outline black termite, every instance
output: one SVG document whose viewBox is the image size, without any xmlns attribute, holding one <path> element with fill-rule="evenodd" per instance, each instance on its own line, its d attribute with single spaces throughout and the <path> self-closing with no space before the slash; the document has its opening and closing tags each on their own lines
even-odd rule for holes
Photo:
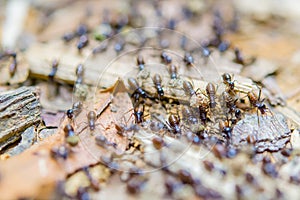
<svg viewBox="0 0 300 200">
<path fill-rule="evenodd" d="M 180 42 L 180 46 L 182 50 L 185 50 L 186 48 L 187 42 L 187 38 L 184 34 L 181 38 Z"/>
<path fill-rule="evenodd" d="M 132 95 L 133 98 L 137 101 L 139 100 L 140 96 L 144 98 L 147 98 L 148 96 L 146 92 L 141 88 L 136 80 L 137 79 L 132 78 L 128 78 L 128 83 L 132 90 L 133 88 L 134 92 Z"/>
<path fill-rule="evenodd" d="M 142 105 L 138 105 L 138 106 L 134 108 L 134 112 L 133 114 L 135 118 L 135 122 L 138 124 L 143 122 L 144 120 L 144 116 L 143 118 L 144 112 L 144 106 Z"/>
<path fill-rule="evenodd" d="M 15 73 L 17 68 L 17 63 L 16 56 L 14 56 L 12 62 L 9 67 L 9 70 L 10 76 L 14 76 Z"/>
<path fill-rule="evenodd" d="M 193 184 L 194 182 L 194 180 L 190 172 L 184 169 L 182 169 L 178 171 L 178 176 L 182 182 L 182 183 L 187 184 Z"/>
<path fill-rule="evenodd" d="M 79 140 L 79 139 L 75 134 L 73 126 L 71 124 L 67 124 L 64 128 L 66 142 L 70 145 L 72 146 L 76 146 L 78 144 Z"/>
<path fill-rule="evenodd" d="M 81 24 L 77 27 L 76 31 L 76 35 L 80 37 L 80 36 L 85 35 L 88 33 L 88 28 L 85 24 Z"/>
<path fill-rule="evenodd" d="M 244 59 L 239 48 L 236 48 L 234 49 L 235 57 L 234 61 L 239 64 L 244 65 L 245 63 L 244 64 Z"/>
<path fill-rule="evenodd" d="M 255 57 L 249 58 L 247 60 L 245 59 L 244 58 L 239 48 L 235 48 L 234 50 L 235 56 L 234 62 L 235 62 L 244 66 L 247 66 L 251 64 L 256 61 Z"/>
<path fill-rule="evenodd" d="M 224 135 L 226 139 L 230 139 L 232 135 L 232 129 L 229 125 L 228 121 L 219 121 L 219 127 L 222 134 L 224 134 Z"/>
<path fill-rule="evenodd" d="M 138 176 L 131 178 L 127 183 L 127 191 L 132 194 L 136 194 L 140 192 L 141 191 L 143 187 L 146 182 L 146 179 L 142 177 L 136 177 Z"/>
<path fill-rule="evenodd" d="M 52 69 L 49 75 L 48 76 L 51 81 L 55 80 L 54 79 L 55 74 L 56 74 L 58 68 L 59 62 L 57 59 L 54 59 L 52 62 Z"/>
<path fill-rule="evenodd" d="M 234 91 L 235 83 L 235 81 L 232 81 L 232 77 L 229 73 L 225 73 L 222 75 L 223 83 L 232 91 Z"/>
<path fill-rule="evenodd" d="M 234 114 L 236 118 L 237 119 L 241 119 L 242 115 L 242 111 L 240 109 L 236 108 L 235 107 Z"/>
<path fill-rule="evenodd" d="M 198 123 L 198 119 L 194 116 L 193 112 L 188 106 L 185 106 L 182 108 L 182 112 L 183 118 L 187 120 L 189 124 L 190 123 L 194 124 Z"/>
<path fill-rule="evenodd" d="M 85 200 L 89 200 L 90 198 L 90 196 L 87 190 L 87 188 L 85 188 L 81 186 L 80 186 L 77 191 L 76 196 L 74 199 Z"/>
<path fill-rule="evenodd" d="M 143 70 L 145 66 L 144 58 L 140 55 L 139 54 L 136 61 L 139 68 L 139 70 Z"/>
<path fill-rule="evenodd" d="M 54 147 L 50 150 L 50 154 L 52 158 L 56 159 L 61 158 L 65 160 L 68 158 L 69 154 L 69 149 L 64 145 L 60 145 L 62 146 Z"/>
<path fill-rule="evenodd" d="M 123 40 L 118 41 L 114 46 L 114 50 L 117 52 L 115 53 L 119 53 L 124 49 L 125 43 Z"/>
<path fill-rule="evenodd" d="M 278 176 L 278 172 L 276 168 L 276 165 L 270 162 L 263 162 L 262 169 L 262 170 L 265 174 L 270 176 L 271 177 L 276 178 Z"/>
<path fill-rule="evenodd" d="M 162 82 L 161 76 L 159 74 L 155 74 L 153 77 L 153 82 L 157 91 L 157 93 L 160 99 L 162 96 L 164 96 L 164 92 L 161 84 Z"/>
<path fill-rule="evenodd" d="M 66 137 L 70 137 L 75 136 L 75 134 L 73 126 L 70 124 L 66 124 L 68 125 L 65 125 L 64 129 L 65 135 Z"/>
<path fill-rule="evenodd" d="M 184 56 L 183 60 L 186 64 L 187 65 L 189 66 L 193 64 L 194 63 L 194 59 L 192 55 L 190 54 L 192 53 L 186 52 Z"/>
<path fill-rule="evenodd" d="M 77 77 L 76 84 L 82 84 L 83 80 L 84 70 L 84 68 L 82 64 L 79 64 L 76 69 L 76 73 Z"/>
<path fill-rule="evenodd" d="M 226 107 L 229 108 L 230 111 L 233 111 L 234 110 L 236 106 L 235 107 L 236 99 L 233 98 L 228 92 L 224 91 L 222 94 L 222 96 L 224 100 L 225 104 L 226 102 Z"/>
<path fill-rule="evenodd" d="M 82 35 L 82 37 L 81 35 L 77 44 L 77 49 L 80 50 L 88 45 L 89 41 L 88 36 L 86 35 Z"/>
<path fill-rule="evenodd" d="M 218 144 L 217 142 L 217 144 L 213 146 L 212 151 L 217 158 L 221 159 L 225 157 L 226 155 L 226 149 L 222 144 Z"/>
<path fill-rule="evenodd" d="M 211 53 L 211 50 L 209 48 L 205 47 L 203 47 L 201 53 L 202 51 L 202 56 L 205 57 L 209 57 Z"/>
<path fill-rule="evenodd" d="M 75 34 L 71 32 L 67 32 L 69 33 L 65 33 L 62 38 L 65 42 L 68 42 L 75 38 Z"/>
<path fill-rule="evenodd" d="M 215 108 L 217 103 L 216 104 L 215 98 L 216 94 L 216 90 L 214 84 L 212 83 L 208 83 L 206 87 L 206 92 L 209 98 L 209 102 L 210 100 L 209 104 L 210 108 Z"/>
<path fill-rule="evenodd" d="M 229 113 L 235 114 L 234 115 L 236 119 L 240 119 L 242 114 L 240 109 L 238 107 L 237 109 L 236 103 L 238 100 L 238 98 L 235 99 L 235 98 L 231 96 L 228 92 L 225 91 L 222 93 L 222 97 L 225 103 L 227 108 L 229 109 Z"/>
<path fill-rule="evenodd" d="M 162 49 L 165 49 L 169 47 L 170 45 L 170 41 L 167 39 L 160 37 L 159 44 Z"/>
<path fill-rule="evenodd" d="M 171 77 L 171 79 L 177 79 L 177 67 L 173 64 L 171 64 L 169 68 L 169 72 Z"/>
<path fill-rule="evenodd" d="M 72 107 L 72 108 L 67 110 L 66 113 L 66 114 L 69 119 L 73 119 L 75 115 L 76 117 L 82 110 L 82 104 L 79 100 L 78 102 L 75 102 Z"/>
<path fill-rule="evenodd" d="M 172 60 L 171 56 L 169 56 L 166 52 L 162 52 L 161 54 L 161 58 L 164 63 L 169 64 L 173 61 Z"/>
<path fill-rule="evenodd" d="M 172 19 L 169 20 L 167 25 L 167 29 L 168 28 L 172 30 L 175 30 L 176 24 L 177 23 L 176 20 L 172 18 Z"/>
<path fill-rule="evenodd" d="M 79 114 L 82 110 L 83 105 L 82 104 L 80 101 L 78 101 L 74 103 L 72 107 L 72 108 L 74 112 L 75 116 Z"/>
<path fill-rule="evenodd" d="M 139 126 L 138 126 L 134 124 L 132 124 L 132 125 L 128 127 L 123 124 L 115 124 L 115 128 L 117 132 L 117 134 L 121 136 L 125 136 L 125 132 L 130 131 L 137 131 L 139 130 Z"/>
<path fill-rule="evenodd" d="M 256 108 L 262 113 L 260 114 L 265 114 L 268 109 L 265 104 L 264 101 L 265 99 L 260 100 L 261 96 L 261 90 L 260 88 L 259 94 L 258 98 L 257 95 L 253 92 L 251 91 L 247 93 L 248 98 L 251 105 Z"/>
<path fill-rule="evenodd" d="M 224 52 L 230 47 L 230 43 L 226 41 L 221 41 L 219 45 L 218 44 L 218 49 L 220 52 Z"/>
<path fill-rule="evenodd" d="M 211 162 L 207 160 L 205 160 L 203 161 L 204 167 L 207 169 L 205 170 L 211 171 L 215 168 L 214 164 Z"/>
<path fill-rule="evenodd" d="M 88 124 L 91 131 L 93 131 L 95 128 L 95 124 L 97 116 L 95 111 L 90 111 L 87 116 L 88 120 Z"/>
<path fill-rule="evenodd" d="M 222 35 L 223 36 L 225 29 L 224 31 L 223 20 L 221 14 L 219 11 L 215 11 L 214 13 L 213 28 L 215 34 L 217 38 L 221 39 Z"/>
<path fill-rule="evenodd" d="M 192 84 L 188 81 L 184 81 L 183 84 L 183 88 L 186 94 L 189 94 L 187 95 L 192 96 L 196 94 L 196 92 L 193 88 Z"/>
<path fill-rule="evenodd" d="M 109 144 L 109 142 L 105 136 L 103 135 L 97 135 L 95 138 L 96 144 L 102 147 L 107 147 L 105 146 Z"/>
<path fill-rule="evenodd" d="M 165 181 L 165 185 L 167 193 L 170 195 L 172 195 L 174 191 L 175 191 L 182 186 L 182 183 L 180 183 L 173 177 L 172 176 L 168 176 Z"/>
<path fill-rule="evenodd" d="M 208 120 L 207 115 L 209 106 L 207 105 L 209 104 L 202 103 L 204 104 L 200 104 L 198 108 L 199 108 L 199 117 L 203 124 L 205 125 Z"/>
<path fill-rule="evenodd" d="M 102 42 L 99 46 L 95 47 L 92 51 L 93 54 L 101 53 L 107 50 L 108 44 L 109 44 L 108 40 L 106 40 Z"/>
<path fill-rule="evenodd" d="M 66 114 L 69 119 L 73 119 L 74 115 L 74 113 L 73 109 L 68 109 L 66 112 Z"/>
<path fill-rule="evenodd" d="M 168 119 L 168 122 L 172 129 L 173 133 L 177 134 L 180 133 L 181 133 L 181 129 L 179 125 L 180 121 L 180 119 L 176 116 L 172 114 L 171 114 Z"/>
</svg>

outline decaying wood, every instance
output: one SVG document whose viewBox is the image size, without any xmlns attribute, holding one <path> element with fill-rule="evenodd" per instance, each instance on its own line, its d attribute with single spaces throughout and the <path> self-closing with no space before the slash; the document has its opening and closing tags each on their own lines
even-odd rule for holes
<svg viewBox="0 0 300 200">
<path fill-rule="evenodd" d="M 251 115 L 246 115 L 244 119 L 240 121 L 235 125 L 233 129 L 231 141 L 234 146 L 239 148 L 244 145 L 247 145 L 247 137 L 252 137 L 254 140 L 255 151 L 259 152 L 270 151 L 277 151 L 285 147 L 285 145 L 290 139 L 290 130 L 288 126 L 287 122 L 285 118 L 282 114 L 273 114 L 270 116 L 262 116 L 255 114 Z"/>
<path fill-rule="evenodd" d="M 0 83 L 1 85 L 8 84 L 12 85 L 25 82 L 28 77 L 29 73 L 29 65 L 26 59 L 22 53 L 20 52 L 17 53 L 16 62 L 16 68 L 14 73 L 13 74 L 10 74 L 10 65 L 12 65 L 12 58 L 2 59 L 0 61 Z"/>
<path fill-rule="evenodd" d="M 0 117 L 0 150 L 6 146 L 14 142 L 20 138 L 22 132 L 27 128 L 34 125 L 39 123 L 41 120 L 41 108 L 39 100 L 39 89 L 36 87 L 22 87 L 12 91 L 3 92 L 0 96 L 0 108 L 1 112 Z"/>
<path fill-rule="evenodd" d="M 45 140 L 29 149 L 21 154 L 4 161 L 1 161 L 0 168 L 1 179 L 0 182 L 0 188 L 1 198 L 7 199 L 30 198 L 46 198 L 53 193 L 57 181 L 65 179 L 67 175 L 71 174 L 83 167 L 89 166 L 100 162 L 100 156 L 105 155 L 107 151 L 105 146 L 100 146 L 96 144 L 95 138 L 100 135 L 104 135 L 110 143 L 115 143 L 119 145 L 113 147 L 117 153 L 123 152 L 127 144 L 126 138 L 118 135 L 114 126 L 115 118 L 128 118 L 130 114 L 123 114 L 119 117 L 117 113 L 113 113 L 107 106 L 97 120 L 94 132 L 90 131 L 87 122 L 87 115 L 88 110 L 83 110 L 77 117 L 74 124 L 75 132 L 79 134 L 80 139 L 79 145 L 70 148 L 68 159 L 56 158 L 51 157 L 50 150 L 55 147 L 58 147 L 65 144 L 63 127 L 69 122 L 68 118 L 64 119 L 57 133 L 45 139 Z M 113 100 L 115 104 L 118 104 L 122 110 L 129 110 L 133 108 L 129 97 L 127 93 L 120 93 L 121 97 Z M 99 93 L 97 96 L 97 102 L 95 102 L 95 109 L 99 108 L 111 98 L 111 93 Z M 79 133 L 78 130 L 84 130 Z M 8 188 L 14 188 L 12 191 Z"/>
</svg>

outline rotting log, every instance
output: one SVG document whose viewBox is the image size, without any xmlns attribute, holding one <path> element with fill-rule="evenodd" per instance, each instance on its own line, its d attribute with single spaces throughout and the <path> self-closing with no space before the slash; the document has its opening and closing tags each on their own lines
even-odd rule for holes
<svg viewBox="0 0 300 200">
<path fill-rule="evenodd" d="M 51 154 L 52 149 L 63 145 L 68 146 L 65 142 L 63 127 L 70 122 L 66 117 L 62 120 L 61 125 L 57 132 L 44 140 L 38 144 L 33 146 L 25 151 L 21 154 L 0 162 L 0 187 L 1 199 L 37 198 L 42 199 L 49 198 L 55 191 L 55 187 L 58 181 L 62 181 L 69 175 L 85 167 L 100 163 L 100 156 L 106 155 L 107 151 L 105 148 L 98 145 L 95 140 L 96 134 L 102 134 L 106 136 L 109 143 L 113 142 L 119 145 L 115 147 L 117 152 L 124 152 L 127 145 L 127 138 L 119 136 L 116 132 L 114 122 L 123 117 L 128 118 L 130 113 L 119 112 L 122 114 L 112 112 L 109 108 L 109 101 L 120 106 L 120 111 L 132 109 L 130 98 L 127 93 L 116 90 L 115 98 L 112 101 L 111 93 L 101 93 L 97 95 L 99 101 L 95 103 L 95 107 L 99 115 L 96 122 L 95 135 L 93 135 L 88 127 L 87 120 L 87 110 L 82 110 L 80 114 L 76 117 L 74 129 L 80 138 L 80 142 L 74 147 L 67 147 L 69 151 L 67 158 L 56 157 Z M 15 188 L 12 190 L 7 188 Z M 101 126 L 99 123 L 101 120 Z"/>
<path fill-rule="evenodd" d="M 0 93 L 0 150 L 1 150 L 8 145 L 15 142 L 20 138 L 23 131 L 29 127 L 39 123 L 41 120 L 41 107 L 39 99 L 39 88 L 35 87 L 22 87 L 15 90 Z"/>
</svg>

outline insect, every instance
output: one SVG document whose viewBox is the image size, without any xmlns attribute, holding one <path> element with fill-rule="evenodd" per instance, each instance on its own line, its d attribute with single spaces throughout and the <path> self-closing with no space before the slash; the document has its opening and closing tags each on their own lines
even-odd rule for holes
<svg viewBox="0 0 300 200">
<path fill-rule="evenodd" d="M 216 92 L 215 85 L 214 87 L 213 83 L 208 83 L 206 87 L 206 92 L 209 98 L 209 102 L 210 100 L 209 104 L 210 108 L 215 108 L 217 103 L 216 104 L 215 98 Z"/>
<path fill-rule="evenodd" d="M 171 56 L 169 56 L 166 52 L 162 52 L 161 54 L 161 58 L 164 63 L 169 64 L 173 61 L 172 60 Z"/>
<path fill-rule="evenodd" d="M 202 104 L 200 104 L 198 108 L 199 108 L 199 117 L 203 124 L 205 125 L 208 120 L 207 115 L 209 106 L 207 105 L 209 104 L 204 103 Z"/>
<path fill-rule="evenodd" d="M 205 47 L 203 47 L 202 50 L 202 56 L 205 57 L 209 57 L 211 53 L 211 50 L 209 48 Z"/>
<path fill-rule="evenodd" d="M 144 107 L 143 105 L 139 105 L 134 108 L 134 112 L 133 114 L 135 118 L 135 122 L 138 124 L 143 122 L 144 120 L 143 116 L 144 112 Z"/>
<path fill-rule="evenodd" d="M 128 131 L 137 131 L 139 130 L 139 126 L 138 126 L 134 124 L 130 125 L 132 126 L 127 127 L 123 124 L 119 125 L 120 124 L 115 124 L 115 128 L 117 132 L 117 134 L 121 136 L 125 136 L 125 132 Z"/>
<path fill-rule="evenodd" d="M 261 96 L 261 90 L 260 88 L 259 94 L 258 98 L 257 95 L 253 92 L 251 91 L 247 93 L 248 98 L 250 103 L 252 106 L 257 108 L 257 110 L 258 108 L 257 113 L 259 109 L 260 113 L 261 111 L 261 114 L 265 114 L 268 109 L 265 104 L 264 101 L 265 99 L 260 100 Z"/>
<path fill-rule="evenodd" d="M 187 65 L 189 66 L 193 64 L 194 63 L 194 59 L 191 54 L 192 53 L 186 52 L 184 56 L 183 60 L 186 64 Z"/>
<path fill-rule="evenodd" d="M 193 124 L 195 124 L 199 121 L 198 120 L 194 115 L 192 111 L 188 106 L 184 106 L 182 109 L 182 114 L 185 120 L 186 119 L 189 123 Z"/>
<path fill-rule="evenodd" d="M 117 42 L 114 46 L 114 50 L 118 53 L 119 53 L 124 49 L 125 43 L 123 40 L 121 40 Z"/>
<path fill-rule="evenodd" d="M 234 91 L 235 84 L 233 83 L 236 81 L 232 81 L 232 77 L 229 73 L 225 73 L 222 75 L 223 83 L 232 91 Z"/>
<path fill-rule="evenodd" d="M 180 119 L 175 115 L 171 114 L 168 119 L 168 122 L 169 124 L 172 129 L 173 133 L 177 134 L 180 133 L 181 133 L 181 129 L 179 125 L 180 121 Z"/>
<path fill-rule="evenodd" d="M 75 102 L 72 107 L 72 108 L 67 110 L 66 113 L 66 114 L 69 119 L 73 119 L 75 115 L 76 117 L 82 110 L 82 104 L 79 100 L 78 102 Z"/>
<path fill-rule="evenodd" d="M 75 34 L 71 32 L 67 32 L 69 33 L 65 33 L 62 38 L 65 42 L 68 42 L 75 38 Z"/>
<path fill-rule="evenodd" d="M 160 137 L 155 137 L 152 139 L 153 147 L 154 145 L 155 149 L 159 149 L 158 150 L 162 148 L 165 144 L 163 139 Z"/>
<path fill-rule="evenodd" d="M 90 196 L 87 190 L 87 188 L 80 186 L 77 191 L 76 196 L 77 197 L 73 197 L 74 199 L 83 200 L 89 200 L 90 198 Z"/>
<path fill-rule="evenodd" d="M 81 84 L 83 81 L 84 68 L 82 64 L 79 64 L 76 69 L 76 73 L 77 77 L 76 84 Z"/>
<path fill-rule="evenodd" d="M 228 92 L 224 91 L 222 94 L 223 99 L 226 104 L 226 107 L 230 110 L 228 111 L 232 112 L 236 109 L 236 105 L 235 104 L 238 99 L 234 99 Z"/>
<path fill-rule="evenodd" d="M 180 42 L 180 46 L 182 50 L 185 50 L 186 48 L 187 42 L 187 38 L 184 34 L 181 38 Z"/>
<path fill-rule="evenodd" d="M 218 49 L 220 52 L 224 52 L 229 48 L 230 44 L 229 42 L 225 41 L 221 41 L 219 45 L 218 44 Z"/>
<path fill-rule="evenodd" d="M 251 57 L 247 59 L 244 59 L 244 58 L 239 48 L 235 48 L 234 50 L 235 56 L 234 62 L 235 62 L 244 66 L 246 66 L 250 65 L 255 62 L 256 58 L 255 57 Z"/>
<path fill-rule="evenodd" d="M 97 116 L 95 111 L 90 111 L 87 116 L 88 120 L 88 124 L 91 131 L 93 131 L 95 128 L 95 123 Z"/>
<path fill-rule="evenodd" d="M 79 141 L 79 137 L 75 135 L 74 129 L 72 125 L 71 124 L 67 124 L 64 128 L 66 142 L 70 145 L 72 146 L 76 146 L 77 145 Z"/>
<path fill-rule="evenodd" d="M 159 74 L 155 74 L 153 77 L 153 81 L 157 91 L 159 99 L 160 98 L 163 96 L 164 96 L 164 92 L 161 85 L 162 81 L 161 76 Z"/>
<path fill-rule="evenodd" d="M 86 35 L 88 32 L 88 28 L 85 24 L 81 24 L 77 27 L 76 31 L 76 35 L 79 36 Z"/>
<path fill-rule="evenodd" d="M 190 172 L 184 169 L 182 169 L 178 171 L 178 175 L 181 181 L 185 184 L 193 184 L 194 182 L 194 180 Z"/>
<path fill-rule="evenodd" d="M 229 125 L 229 122 L 227 121 L 223 122 L 225 121 L 219 121 L 219 127 L 222 134 L 224 134 L 224 135 L 226 139 L 230 139 L 232 135 L 232 129 Z"/>
<path fill-rule="evenodd" d="M 62 146 L 54 147 L 50 150 L 51 157 L 55 159 L 61 158 L 65 160 L 68 158 L 69 154 L 69 149 L 64 145 L 60 145 Z"/>
<path fill-rule="evenodd" d="M 171 77 L 171 79 L 177 79 L 177 67 L 173 64 L 171 64 L 169 68 L 169 72 Z"/>
<path fill-rule="evenodd" d="M 89 41 L 88 36 L 86 35 L 81 35 L 79 38 L 79 40 L 77 44 L 77 49 L 80 50 L 88 45 Z"/>
<path fill-rule="evenodd" d="M 67 124 L 66 126 L 65 124 L 64 130 L 66 138 L 67 137 L 75 136 L 75 134 L 73 126 L 71 124 Z"/>
<path fill-rule="evenodd" d="M 196 92 L 193 88 L 192 84 L 188 81 L 184 81 L 183 84 L 183 88 L 186 94 L 190 96 L 192 96 L 196 94 Z"/>
<path fill-rule="evenodd" d="M 109 42 L 106 40 L 104 40 L 99 46 L 95 47 L 92 51 L 93 54 L 101 53 L 107 50 L 107 49 Z"/>
<path fill-rule="evenodd" d="M 175 19 L 173 18 L 172 18 L 168 21 L 167 26 L 167 28 L 172 29 L 170 30 L 175 30 L 176 24 L 177 23 Z"/>
<path fill-rule="evenodd" d="M 143 57 L 140 55 L 139 54 L 136 61 L 139 68 L 139 70 L 143 70 L 145 66 L 145 63 Z"/>
<path fill-rule="evenodd" d="M 9 67 L 9 72 L 12 77 L 15 73 L 17 68 L 17 64 L 16 55 L 15 57 L 14 55 L 13 60 Z"/>
<path fill-rule="evenodd" d="M 140 97 L 140 96 L 144 98 L 145 98 L 149 97 L 145 91 L 141 88 L 136 80 L 137 79 L 132 78 L 128 78 L 128 83 L 130 87 L 134 90 L 134 92 L 131 96 L 136 100 L 134 101 L 138 101 Z"/>
<path fill-rule="evenodd" d="M 53 80 L 58 68 L 59 62 L 57 59 L 54 59 L 52 62 L 52 69 L 49 75 L 48 76 L 51 81 L 53 81 Z"/>
<path fill-rule="evenodd" d="M 134 177 L 130 179 L 127 183 L 127 191 L 132 194 L 134 194 L 139 193 L 142 189 L 145 183 L 146 183 L 146 179 L 142 177 Z"/>
</svg>

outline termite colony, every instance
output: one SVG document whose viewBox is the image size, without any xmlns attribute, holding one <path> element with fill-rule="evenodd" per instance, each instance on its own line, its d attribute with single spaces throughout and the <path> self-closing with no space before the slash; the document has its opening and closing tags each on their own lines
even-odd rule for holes
<svg viewBox="0 0 300 200">
<path fill-rule="evenodd" d="M 229 51 L 236 57 L 231 61 L 243 66 L 251 65 L 256 59 L 244 59 L 241 52 L 238 48 L 232 48 L 229 42 L 223 39 L 224 29 L 220 13 L 215 13 L 213 24 L 214 35 L 210 40 L 201 42 L 202 46 L 190 41 L 185 35 L 172 32 L 175 22 L 171 20 L 167 24 L 170 29 L 150 29 L 133 31 L 103 42 L 92 51 L 90 58 L 92 59 L 103 54 L 109 54 L 109 61 L 114 60 L 108 67 L 109 72 L 107 77 L 100 81 L 97 89 L 107 89 L 111 80 L 113 84 L 116 80 L 115 75 L 109 76 L 114 70 L 121 72 L 120 81 L 125 85 L 127 94 L 131 100 L 132 108 L 122 113 L 129 113 L 129 119 L 119 113 L 123 121 L 113 121 L 114 137 L 123 138 L 128 142 L 124 153 L 120 156 L 117 151 L 119 143 L 110 141 L 105 133 L 106 128 L 98 118 L 102 114 L 91 109 L 83 109 L 85 102 L 76 102 L 66 113 L 68 122 L 63 128 L 65 135 L 65 145 L 52 149 L 51 154 L 53 158 L 66 160 L 74 147 L 85 138 L 78 138 L 83 131 L 90 133 L 84 137 L 93 138 L 98 147 L 110 151 L 100 157 L 102 163 L 111 168 L 113 173 L 119 170 L 121 180 L 127 183 L 127 191 L 132 194 L 138 194 L 149 179 L 144 175 L 145 165 L 158 169 L 169 174 L 164 180 L 167 193 L 172 196 L 183 185 L 189 185 L 198 197 L 211 199 L 223 198 L 218 192 L 212 189 L 205 187 L 197 177 L 184 168 L 176 171 L 168 166 L 171 161 L 167 157 L 175 157 L 163 154 L 164 150 L 171 151 L 173 145 L 168 142 L 170 140 L 179 142 L 189 148 L 190 143 L 194 147 L 206 147 L 218 160 L 235 158 L 241 150 L 250 152 L 251 156 L 267 151 L 274 152 L 279 151 L 289 142 L 289 131 L 285 123 L 285 119 L 277 119 L 277 114 L 273 113 L 266 100 L 262 97 L 261 88 L 251 83 L 245 86 L 238 80 L 239 76 L 225 72 L 218 73 L 217 69 L 212 64 L 210 54 L 215 51 L 222 53 Z M 75 33 L 67 34 L 63 38 L 66 43 L 76 37 L 80 37 L 77 48 L 80 50 L 88 44 L 87 29 L 81 25 Z M 218 167 L 212 161 L 204 160 L 203 165 L 205 170 L 209 172 L 215 171 L 222 176 L 228 174 L 226 170 Z M 273 177 L 277 176 L 276 168 L 272 162 L 265 159 L 262 165 L 263 174 Z M 143 153 L 149 143 L 158 154 L 158 164 L 147 160 Z M 76 67 L 76 84 L 83 84 L 84 70 L 85 63 Z M 84 127 L 79 130 L 73 128 L 78 125 L 75 119 L 83 110 L 85 117 L 82 123 Z M 129 164 L 129 155 L 141 158 L 144 162 L 139 166 L 135 166 L 136 160 Z M 255 178 L 248 172 L 245 176 L 248 183 L 257 187 Z M 58 61 L 54 60 L 52 70 L 48 78 L 53 78 L 57 69 Z M 108 107 L 115 113 L 120 112 L 118 107 L 112 103 Z M 238 196 L 243 192 L 243 187 L 236 184 L 235 189 Z M 84 169 L 93 187 L 98 189 L 86 169 Z M 101 34 L 107 38 L 113 35 L 110 32 Z M 86 190 L 80 189 L 77 195 L 85 194 Z M 128 166 L 124 167 L 122 159 L 126 160 Z M 107 20 L 102 26 L 109 26 Z M 145 135 L 150 136 L 145 143 Z M 212 72 L 214 77 L 208 77 Z"/>
</svg>

